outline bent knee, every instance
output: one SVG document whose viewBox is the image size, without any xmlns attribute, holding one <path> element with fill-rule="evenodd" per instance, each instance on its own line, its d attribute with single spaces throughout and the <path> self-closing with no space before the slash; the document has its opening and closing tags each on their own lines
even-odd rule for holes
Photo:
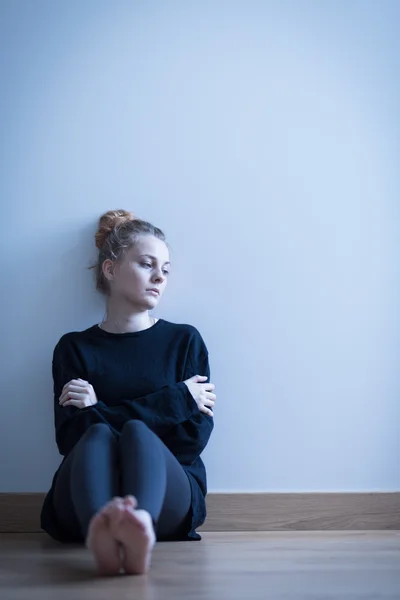
<svg viewBox="0 0 400 600">
<path fill-rule="evenodd" d="M 95 423 L 90 426 L 86 431 L 84 435 L 87 436 L 112 436 L 113 434 L 111 429 L 109 425 L 105 423 Z"/>
<path fill-rule="evenodd" d="M 124 430 L 121 431 L 130 433 L 134 435 L 139 434 L 145 431 L 150 431 L 146 424 L 142 421 L 137 419 L 131 419 L 124 424 L 123 429 Z"/>
</svg>

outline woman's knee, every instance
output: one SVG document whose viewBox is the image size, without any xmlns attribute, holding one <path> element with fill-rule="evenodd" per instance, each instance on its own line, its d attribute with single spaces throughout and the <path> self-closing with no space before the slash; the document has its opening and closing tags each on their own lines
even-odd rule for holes
<svg viewBox="0 0 400 600">
<path fill-rule="evenodd" d="M 98 437 L 106 437 L 108 438 L 113 436 L 113 433 L 109 425 L 105 423 L 97 423 L 90 426 L 86 431 L 83 437 L 87 438 Z"/>
<path fill-rule="evenodd" d="M 138 437 L 150 431 L 146 424 L 142 420 L 132 419 L 125 423 L 122 429 L 122 433 L 124 436 L 127 435 Z"/>
</svg>

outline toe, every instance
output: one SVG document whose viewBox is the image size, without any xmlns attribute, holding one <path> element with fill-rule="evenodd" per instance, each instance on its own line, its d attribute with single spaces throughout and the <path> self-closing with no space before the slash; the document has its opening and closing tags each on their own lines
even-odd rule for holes
<svg viewBox="0 0 400 600">
<path fill-rule="evenodd" d="M 138 528 L 143 531 L 145 531 L 146 527 L 144 522 L 143 521 L 140 517 L 138 511 L 130 507 L 127 507 L 125 513 L 127 520 Z"/>
<path fill-rule="evenodd" d="M 138 503 L 136 498 L 135 497 L 131 495 L 128 495 L 124 497 L 124 506 L 132 507 L 134 509 L 136 508 Z"/>
<path fill-rule="evenodd" d="M 115 525 L 119 523 L 124 513 L 124 508 L 122 503 L 112 503 L 106 508 L 105 512 L 107 517 L 107 521 L 111 526 L 111 524 Z"/>
</svg>

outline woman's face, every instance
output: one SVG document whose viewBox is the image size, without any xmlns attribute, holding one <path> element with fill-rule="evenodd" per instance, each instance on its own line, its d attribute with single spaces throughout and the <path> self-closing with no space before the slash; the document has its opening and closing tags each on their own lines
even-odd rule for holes
<svg viewBox="0 0 400 600">
<path fill-rule="evenodd" d="M 125 252 L 121 261 L 113 264 L 110 260 L 108 266 L 104 265 L 110 284 L 111 296 L 119 296 L 140 310 L 153 310 L 159 302 L 167 285 L 167 279 L 170 268 L 169 252 L 165 243 L 152 235 L 141 235 L 132 247 Z"/>
</svg>

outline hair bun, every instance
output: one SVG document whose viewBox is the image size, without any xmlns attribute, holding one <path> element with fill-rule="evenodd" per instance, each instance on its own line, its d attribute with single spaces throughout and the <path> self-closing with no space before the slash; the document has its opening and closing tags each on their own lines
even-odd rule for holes
<svg viewBox="0 0 400 600">
<path fill-rule="evenodd" d="M 127 222 L 132 221 L 135 219 L 134 213 L 121 209 L 119 210 L 112 210 L 107 212 L 100 217 L 99 222 L 98 229 L 95 235 L 95 243 L 97 248 L 101 249 L 108 235 L 113 231 L 115 227 L 119 227 Z"/>
</svg>

